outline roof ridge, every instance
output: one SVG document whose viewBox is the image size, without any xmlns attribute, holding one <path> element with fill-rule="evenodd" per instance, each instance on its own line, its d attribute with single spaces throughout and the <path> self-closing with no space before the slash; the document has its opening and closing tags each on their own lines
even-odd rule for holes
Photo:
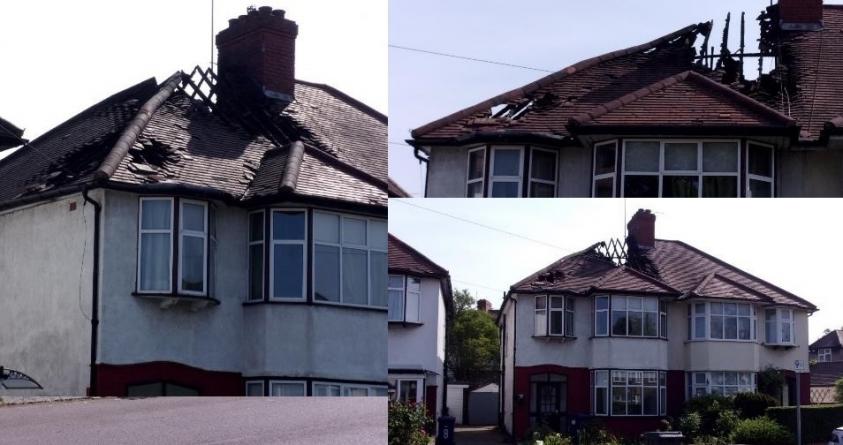
<svg viewBox="0 0 843 445">
<path fill-rule="evenodd" d="M 768 296 L 732 279 L 715 272 L 714 274 L 714 278 L 724 281 L 733 286 L 738 287 L 761 298 L 763 300 L 774 303 L 774 300 Z"/>
<path fill-rule="evenodd" d="M 399 244 L 403 247 L 410 250 L 413 253 L 419 256 L 423 259 L 428 262 L 442 273 L 446 277 L 450 277 L 449 271 L 436 263 L 420 252 L 391 233 L 388 233 L 388 239 L 393 240 Z"/>
<path fill-rule="evenodd" d="M 697 285 L 694 289 L 692 289 L 689 293 L 696 295 L 700 295 L 697 293 L 699 292 L 707 285 L 710 280 L 714 278 L 715 275 L 717 275 L 716 272 L 712 272 L 703 277 L 703 278 Z"/>
<path fill-rule="evenodd" d="M 330 85 L 322 83 L 311 82 L 298 79 L 295 79 L 295 82 L 322 89 L 361 111 L 368 115 L 385 124 L 388 124 L 388 116 L 382 113 L 369 105 Z"/>
<path fill-rule="evenodd" d="M 411 131 L 411 137 L 417 138 L 452 122 L 466 117 L 482 109 L 489 108 L 513 100 L 520 98 L 552 83 L 576 73 L 613 59 L 647 50 L 655 47 L 662 43 L 669 41 L 679 36 L 702 28 L 705 23 L 690 25 L 646 43 L 607 53 L 578 62 L 523 86 L 498 95 L 421 126 Z"/>
<path fill-rule="evenodd" d="M 542 268 L 538 271 L 531 274 L 521 280 L 510 286 L 510 290 L 516 288 L 525 284 L 535 277 L 537 277 L 553 268 L 568 259 L 584 254 L 597 248 L 602 243 L 597 242 L 582 250 L 574 252 L 556 260 L 549 265 Z"/>
</svg>

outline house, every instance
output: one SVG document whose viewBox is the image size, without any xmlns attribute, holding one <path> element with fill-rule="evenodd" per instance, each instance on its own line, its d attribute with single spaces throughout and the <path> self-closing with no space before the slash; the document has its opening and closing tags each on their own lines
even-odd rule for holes
<svg viewBox="0 0 843 445">
<path fill-rule="evenodd" d="M 810 345 L 809 352 L 811 379 L 811 397 L 812 403 L 835 403 L 835 384 L 838 380 L 843 379 L 843 330 L 832 330 Z"/>
<path fill-rule="evenodd" d="M 843 328 L 836 330 L 832 330 L 816 341 L 810 344 L 809 348 L 811 361 L 819 363 L 843 361 Z"/>
<path fill-rule="evenodd" d="M 760 54 L 724 45 L 717 55 L 707 48 L 714 27 L 711 22 L 691 25 L 646 43 L 587 59 L 545 77 L 414 129 L 408 142 L 419 160 L 427 164 L 426 197 L 843 197 L 843 107 L 837 99 L 843 90 L 843 59 L 831 56 L 843 49 L 843 5 L 823 5 L 822 0 L 780 0 L 760 14 Z M 747 79 L 754 66 L 762 67 L 754 80 Z"/>
<path fill-rule="evenodd" d="M 796 394 L 795 360 L 808 360 L 808 316 L 818 309 L 811 303 L 681 241 L 656 239 L 654 214 L 640 209 L 629 221 L 626 247 L 617 242 L 596 244 L 565 257 L 511 286 L 498 319 L 502 341 L 502 362 L 500 391 L 502 423 L 506 431 L 520 439 L 530 427 L 542 422 L 564 432 L 573 421 L 592 416 L 601 420 L 609 430 L 627 437 L 658 428 L 660 419 L 680 416 L 683 403 L 691 397 L 707 394 L 729 394 L 756 390 L 758 373 L 774 367 L 785 375 L 782 403 L 809 402 L 809 374 L 800 374 L 801 394 Z"/>
<path fill-rule="evenodd" d="M 448 386 L 446 366 L 446 344 L 449 321 L 453 315 L 454 305 L 449 272 L 390 233 L 389 237 L 388 262 L 389 279 L 388 290 L 389 311 L 388 316 L 388 376 L 391 399 L 407 403 L 423 404 L 432 418 L 437 420 L 446 404 L 445 391 Z"/>
<path fill-rule="evenodd" d="M 0 151 L 15 147 L 20 145 L 26 141 L 22 138 L 23 134 L 23 130 L 18 128 L 9 122 L 0 117 Z"/>
<path fill-rule="evenodd" d="M 178 72 L 162 82 L 150 79 L 122 91 L 83 111 L 0 162 L 0 364 L 32 376 L 45 388 L 35 394 L 119 396 L 160 395 L 247 395 L 330 396 L 387 395 L 387 181 L 386 116 L 332 87 L 294 79 L 297 26 L 283 11 L 261 6 L 231 21 L 216 37 L 219 54 L 218 71 L 197 68 L 191 73 Z"/>
</svg>

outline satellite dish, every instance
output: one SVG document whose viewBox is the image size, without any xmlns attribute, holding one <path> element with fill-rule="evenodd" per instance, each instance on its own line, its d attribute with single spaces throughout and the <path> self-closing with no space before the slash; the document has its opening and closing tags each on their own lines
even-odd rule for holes
<svg viewBox="0 0 843 445">
<path fill-rule="evenodd" d="M 43 387 L 36 381 L 24 373 L 14 370 L 0 367 L 0 386 L 9 390 L 22 390 L 43 389 Z"/>
</svg>

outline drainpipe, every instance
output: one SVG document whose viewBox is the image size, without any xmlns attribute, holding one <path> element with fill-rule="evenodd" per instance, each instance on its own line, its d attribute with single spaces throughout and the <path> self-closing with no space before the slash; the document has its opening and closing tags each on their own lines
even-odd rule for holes
<svg viewBox="0 0 843 445">
<path fill-rule="evenodd" d="M 82 190 L 82 195 L 86 203 L 91 203 L 94 207 L 95 212 L 93 250 L 93 270 L 92 295 L 91 342 L 89 396 L 94 396 L 98 395 L 97 381 L 97 369 L 96 365 L 98 340 L 99 314 L 99 277 L 100 243 L 101 219 L 102 204 L 92 199 L 88 194 L 89 188 L 87 187 Z"/>
</svg>

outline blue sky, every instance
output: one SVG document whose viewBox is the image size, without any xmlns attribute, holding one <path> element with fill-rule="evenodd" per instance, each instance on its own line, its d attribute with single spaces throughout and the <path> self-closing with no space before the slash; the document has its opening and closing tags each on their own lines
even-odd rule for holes
<svg viewBox="0 0 843 445">
<path fill-rule="evenodd" d="M 840 275 L 839 252 L 843 251 L 843 233 L 839 229 L 839 221 L 843 220 L 843 207 L 838 200 L 785 199 L 773 200 L 622 200 L 572 199 L 522 200 L 415 199 L 411 200 L 389 200 L 389 231 L 450 271 L 455 288 L 469 290 L 475 297 L 489 299 L 498 308 L 505 290 L 513 284 L 563 256 L 583 249 L 596 242 L 625 237 L 625 222 L 639 208 L 651 209 L 657 214 L 656 233 L 657 238 L 681 240 L 748 272 L 809 300 L 821 309 L 810 318 L 811 341 L 817 338 L 825 328 L 840 328 L 843 324 L 843 296 L 837 283 Z M 512 233 L 507 234 L 454 218 L 464 219 Z"/>
<path fill-rule="evenodd" d="M 553 70 L 557 70 L 594 56 L 646 42 L 691 24 L 711 20 L 715 21 L 710 43 L 718 48 L 727 12 L 733 12 L 730 45 L 733 50 L 738 47 L 740 12 L 747 12 L 747 51 L 757 50 L 758 28 L 755 18 L 769 4 L 770 0 L 744 0 L 739 2 L 722 0 L 650 0 L 646 1 L 610 0 L 577 1 L 537 0 L 510 1 L 492 0 L 480 2 L 465 0 L 390 0 L 389 44 L 393 44 Z M 542 77 L 548 73 L 492 65 L 417 53 L 391 48 L 389 52 L 390 150 L 390 175 L 413 196 L 423 196 L 423 173 L 410 148 L 400 143 L 409 137 L 409 130 Z"/>
</svg>

